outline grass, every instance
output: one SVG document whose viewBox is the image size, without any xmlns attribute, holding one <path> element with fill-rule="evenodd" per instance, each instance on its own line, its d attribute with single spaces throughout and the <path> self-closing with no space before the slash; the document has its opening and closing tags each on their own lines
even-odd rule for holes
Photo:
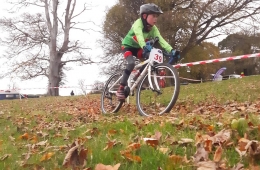
<svg viewBox="0 0 260 170">
<path fill-rule="evenodd" d="M 6 170 L 11 169 L 18 169 L 22 168 L 27 169 L 65 169 L 62 165 L 65 157 L 72 143 L 77 139 L 84 139 L 83 147 L 87 149 L 86 166 L 94 169 L 98 163 L 109 165 L 121 164 L 119 169 L 156 169 L 160 168 L 168 170 L 177 169 L 194 169 L 194 163 L 192 160 L 197 150 L 194 142 L 181 144 L 182 138 L 195 139 L 196 134 L 216 134 L 223 129 L 230 129 L 230 122 L 235 118 L 245 117 L 248 123 L 253 123 L 252 127 L 245 129 L 246 136 L 250 140 L 260 140 L 259 131 L 260 125 L 258 121 L 260 117 L 257 112 L 260 108 L 259 96 L 260 92 L 260 76 L 253 76 L 240 79 L 234 79 L 218 82 L 211 82 L 181 86 L 179 98 L 175 106 L 169 114 L 159 117 L 148 118 L 139 116 L 134 105 L 135 97 L 130 98 L 131 104 L 123 107 L 118 114 L 112 115 L 101 115 L 100 110 L 100 95 L 91 95 L 87 97 L 80 96 L 66 97 L 58 97 L 20 100 L 0 101 L 0 169 Z M 222 145 L 223 149 L 222 160 L 229 169 L 240 162 L 246 167 L 252 166 L 252 158 L 250 155 L 240 158 L 238 153 L 235 149 L 238 145 L 239 139 L 243 137 L 243 134 L 239 134 L 237 130 L 232 130 L 232 137 L 229 142 L 234 142 L 230 146 Z M 160 131 L 159 144 L 153 147 L 144 142 L 143 138 L 151 137 Z M 131 143 L 140 143 L 140 148 L 130 150 L 131 160 L 121 153 L 127 150 Z M 212 145 L 212 152 L 209 153 L 209 157 L 212 161 L 217 147 Z M 258 162 L 254 160 L 254 166 L 258 166 Z M 189 162 L 181 161 L 186 157 Z M 40 145 L 36 145 L 44 141 L 47 143 Z M 112 147 L 107 144 L 113 142 Z M 160 151 L 164 149 L 165 153 Z M 49 156 L 43 156 L 49 153 Z M 137 158 L 141 159 L 140 163 Z"/>
</svg>

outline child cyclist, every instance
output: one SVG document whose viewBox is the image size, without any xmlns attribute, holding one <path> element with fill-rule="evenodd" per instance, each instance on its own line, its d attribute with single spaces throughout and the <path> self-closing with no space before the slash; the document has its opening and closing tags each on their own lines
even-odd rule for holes
<svg viewBox="0 0 260 170">
<path fill-rule="evenodd" d="M 122 48 L 124 55 L 125 60 L 126 58 L 127 64 L 125 71 L 124 69 L 122 80 L 121 78 L 120 86 L 116 93 L 118 100 L 122 101 L 126 100 L 125 99 L 124 87 L 127 85 L 127 81 L 131 72 L 133 71 L 135 64 L 135 60 L 133 56 L 135 56 L 140 59 L 141 58 L 151 51 L 152 47 L 149 43 L 145 42 L 150 39 L 147 38 L 153 38 L 158 37 L 159 39 L 159 43 L 163 49 L 172 54 L 173 57 L 179 58 L 179 55 L 175 57 L 176 52 L 163 38 L 160 34 L 159 30 L 158 29 L 155 25 L 157 21 L 158 16 L 163 13 L 161 9 L 156 5 L 152 3 L 148 3 L 141 6 L 140 7 L 140 13 L 141 17 L 135 21 L 130 30 L 123 40 L 122 43 Z"/>
</svg>

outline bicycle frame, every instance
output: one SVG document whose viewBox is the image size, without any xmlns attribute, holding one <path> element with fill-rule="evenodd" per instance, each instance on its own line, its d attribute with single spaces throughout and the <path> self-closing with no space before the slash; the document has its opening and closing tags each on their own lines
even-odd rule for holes
<svg viewBox="0 0 260 170">
<path fill-rule="evenodd" d="M 142 71 L 140 75 L 137 79 L 137 80 L 133 82 L 133 84 L 132 85 L 131 80 L 129 77 L 128 82 L 128 86 L 130 89 L 130 94 L 132 94 L 132 93 L 140 81 L 147 73 L 148 71 L 148 80 L 151 90 L 156 91 L 159 93 L 160 93 L 160 88 L 157 80 L 157 76 L 155 73 L 153 76 L 154 81 L 156 88 L 156 90 L 154 87 L 152 82 L 151 75 L 152 68 L 154 65 L 154 61 L 152 60 L 152 56 L 149 56 L 149 58 L 143 62 L 139 63 L 140 64 L 135 65 L 134 70 L 139 69 L 144 65 L 147 64 L 143 71 Z M 124 75 L 120 76 L 118 80 L 109 88 L 109 92 L 111 93 L 115 93 L 117 92 L 112 90 L 116 84 L 118 84 L 121 79 L 123 76 Z"/>
</svg>

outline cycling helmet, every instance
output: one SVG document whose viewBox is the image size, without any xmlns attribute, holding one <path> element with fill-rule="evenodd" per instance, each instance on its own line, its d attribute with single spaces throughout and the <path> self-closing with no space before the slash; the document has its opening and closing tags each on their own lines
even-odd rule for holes
<svg viewBox="0 0 260 170">
<path fill-rule="evenodd" d="M 140 12 L 141 16 L 143 14 L 163 14 L 163 12 L 160 8 L 160 7 L 153 3 L 146 3 L 148 4 L 141 5 L 140 8 Z"/>
</svg>

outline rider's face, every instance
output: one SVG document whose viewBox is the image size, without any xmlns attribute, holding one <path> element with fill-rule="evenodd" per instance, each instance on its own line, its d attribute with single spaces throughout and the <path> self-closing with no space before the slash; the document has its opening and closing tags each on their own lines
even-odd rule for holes
<svg viewBox="0 0 260 170">
<path fill-rule="evenodd" d="M 149 14 L 147 18 L 147 23 L 151 25 L 152 26 L 156 24 L 157 22 L 157 21 L 159 14 Z"/>
</svg>

